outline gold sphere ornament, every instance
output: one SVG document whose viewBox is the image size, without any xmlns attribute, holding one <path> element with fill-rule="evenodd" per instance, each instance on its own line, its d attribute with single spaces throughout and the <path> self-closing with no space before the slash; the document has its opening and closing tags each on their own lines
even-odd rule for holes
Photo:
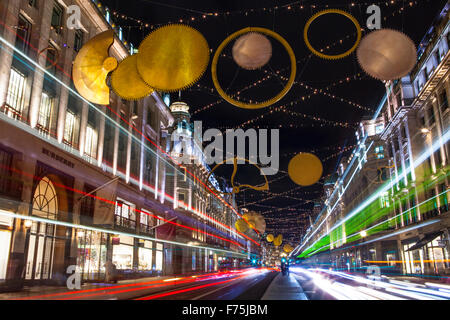
<svg viewBox="0 0 450 320">
<path fill-rule="evenodd" d="M 238 219 L 235 224 L 236 230 L 237 230 L 242 233 L 245 233 L 249 228 L 249 226 L 247 222 L 243 219 Z"/>
<path fill-rule="evenodd" d="M 272 46 L 270 41 L 267 37 L 260 33 L 251 32 L 238 38 L 235 43 L 232 50 L 232 55 L 235 62 L 242 68 L 248 70 L 254 70 L 258 69 L 262 67 L 268 63 L 272 56 Z"/>
<path fill-rule="evenodd" d="M 301 186 L 309 186 L 313 185 L 319 181 L 322 176 L 323 172 L 323 167 L 322 163 L 318 157 L 312 154 L 308 153 L 300 153 L 291 160 L 288 167 L 288 173 L 292 181 Z"/>
<path fill-rule="evenodd" d="M 178 24 L 172 24 L 160 28 L 148 35 L 140 45 L 137 62 L 137 68 L 140 75 L 147 85 L 156 90 L 164 92 L 173 92 L 185 89 L 193 85 L 199 80 L 206 70 L 210 59 L 210 50 L 207 42 L 201 33 L 189 26 Z"/>
<path fill-rule="evenodd" d="M 276 247 L 278 247 L 282 245 L 283 239 L 282 235 L 280 235 L 276 237 L 273 242 Z"/>
<path fill-rule="evenodd" d="M 121 62 L 116 70 L 112 73 L 111 78 L 111 84 L 112 88 L 117 95 L 123 99 L 128 100 L 136 100 L 141 99 L 153 93 L 153 89 L 146 84 L 142 79 L 138 73 L 137 68 L 137 55 L 133 55 L 128 57 Z"/>
<path fill-rule="evenodd" d="M 294 249 L 290 244 L 286 244 L 283 248 L 284 252 L 288 253 L 288 254 L 292 252 Z"/>
<path fill-rule="evenodd" d="M 274 235 L 272 234 L 268 234 L 266 238 L 266 240 L 270 243 L 274 241 Z"/>
<path fill-rule="evenodd" d="M 417 51 L 413 41 L 406 35 L 399 31 L 388 29 L 382 29 L 371 32 L 363 38 L 357 52 L 358 61 L 363 70 L 369 75 L 376 79 L 386 81 L 399 79 L 409 74 L 414 67 L 417 61 Z"/>
</svg>

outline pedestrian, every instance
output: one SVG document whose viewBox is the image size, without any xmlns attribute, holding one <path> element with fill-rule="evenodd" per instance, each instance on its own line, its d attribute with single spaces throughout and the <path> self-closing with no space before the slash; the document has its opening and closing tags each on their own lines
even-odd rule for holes
<svg viewBox="0 0 450 320">
<path fill-rule="evenodd" d="M 107 283 L 111 283 L 112 282 L 117 283 L 117 269 L 114 263 L 111 262 L 113 261 L 107 261 L 105 264 L 105 280 Z"/>
</svg>

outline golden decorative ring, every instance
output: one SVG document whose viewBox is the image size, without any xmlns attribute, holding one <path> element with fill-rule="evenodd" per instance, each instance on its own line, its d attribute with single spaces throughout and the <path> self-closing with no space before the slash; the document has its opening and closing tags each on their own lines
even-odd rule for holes
<svg viewBox="0 0 450 320">
<path fill-rule="evenodd" d="M 356 18 L 349 13 L 345 11 L 337 9 L 329 9 L 318 12 L 310 18 L 306 24 L 304 31 L 304 39 L 306 44 L 308 48 L 311 52 L 319 57 L 324 59 L 335 60 L 344 58 L 348 56 L 356 50 L 359 45 L 361 41 L 362 35 L 361 27 L 359 23 Z M 341 54 L 335 55 L 330 55 L 324 54 L 314 49 L 309 40 L 308 36 L 308 32 L 311 25 L 313 21 L 319 17 L 331 13 L 340 14 L 350 19 L 355 26 L 357 30 L 357 39 L 353 47 L 347 51 Z"/>
<path fill-rule="evenodd" d="M 296 58 L 293 50 L 286 40 L 278 34 L 266 28 L 254 27 L 249 27 L 238 31 L 226 38 L 218 48 L 214 56 L 211 69 L 213 82 L 216 89 L 223 99 L 235 106 L 246 109 L 259 109 L 267 107 L 281 100 L 289 91 L 291 89 L 296 77 Z M 290 77 L 286 85 L 280 93 L 271 99 L 260 103 L 245 103 L 234 99 L 225 93 L 218 80 L 217 73 L 217 66 L 219 57 L 226 46 L 232 41 L 240 36 L 250 32 L 256 32 L 264 34 L 273 38 L 280 42 L 286 50 L 290 58 L 291 64 L 291 72 Z"/>
<path fill-rule="evenodd" d="M 237 161 L 244 161 L 249 164 L 257 168 L 262 172 L 262 169 L 258 165 L 253 163 L 247 159 L 242 159 L 234 156 L 233 161 L 233 172 L 231 178 L 232 192 L 227 193 L 219 191 L 211 184 L 209 180 L 212 174 L 221 166 L 225 164 L 231 160 L 231 158 L 221 162 L 214 167 L 210 172 L 206 180 L 208 185 L 209 183 L 213 187 L 218 194 L 226 195 L 230 195 L 240 193 L 242 188 L 246 188 L 251 189 L 257 191 L 269 191 L 269 183 L 266 175 L 263 174 L 266 183 L 262 186 L 253 186 L 245 184 L 238 186 L 235 185 L 235 178 L 237 173 L 238 165 Z"/>
</svg>

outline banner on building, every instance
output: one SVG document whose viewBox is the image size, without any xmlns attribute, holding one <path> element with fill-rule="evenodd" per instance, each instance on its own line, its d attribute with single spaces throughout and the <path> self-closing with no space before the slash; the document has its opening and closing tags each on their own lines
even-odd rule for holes
<svg viewBox="0 0 450 320">
<path fill-rule="evenodd" d="M 105 225 L 110 226 L 114 225 L 115 204 L 117 192 L 118 182 L 120 180 L 116 179 L 108 184 L 107 184 L 102 188 L 96 191 L 96 196 L 94 216 L 94 225 Z"/>
</svg>

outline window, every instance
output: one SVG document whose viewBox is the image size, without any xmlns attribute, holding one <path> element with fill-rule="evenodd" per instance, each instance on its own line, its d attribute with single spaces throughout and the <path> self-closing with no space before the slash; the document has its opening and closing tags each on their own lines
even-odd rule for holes
<svg viewBox="0 0 450 320">
<path fill-rule="evenodd" d="M 9 117 L 17 119 L 21 118 L 22 110 L 23 112 L 26 81 L 26 77 L 22 74 L 14 69 L 11 69 L 11 72 L 9 84 L 6 101 L 6 109 L 5 111 Z"/>
<path fill-rule="evenodd" d="M 72 112 L 68 111 L 66 113 L 66 117 L 64 133 L 64 142 L 70 145 L 74 144 L 74 133 L 76 117 L 75 116 Z"/>
<path fill-rule="evenodd" d="M 58 53 L 57 49 L 50 45 L 46 51 L 46 68 L 50 74 L 55 75 L 56 73 L 56 66 L 58 62 Z"/>
<path fill-rule="evenodd" d="M 375 130 L 376 134 L 379 134 L 383 132 L 384 128 L 384 124 L 380 124 L 376 126 Z"/>
<path fill-rule="evenodd" d="M 448 104 L 448 100 L 446 91 L 445 89 L 441 92 L 439 101 L 441 110 L 443 112 L 447 110 L 449 106 Z"/>
<path fill-rule="evenodd" d="M 59 3 L 55 2 L 54 4 L 51 21 L 51 28 L 58 34 L 60 34 L 62 29 L 63 15 L 64 10 L 63 9 L 61 5 Z"/>
<path fill-rule="evenodd" d="M 97 156 L 97 151 L 98 135 L 96 130 L 90 125 L 88 125 L 86 129 L 85 153 L 85 154 L 92 158 L 96 158 Z"/>
<path fill-rule="evenodd" d="M 115 215 L 115 217 L 116 225 L 134 229 L 136 224 L 135 207 L 134 205 L 118 198 L 116 202 Z"/>
<path fill-rule="evenodd" d="M 435 124 L 435 118 L 434 111 L 432 106 L 431 105 L 429 109 L 428 109 L 429 125 L 431 125 Z"/>
<path fill-rule="evenodd" d="M 9 194 L 11 186 L 11 179 L 12 171 L 10 171 L 10 169 L 12 165 L 13 157 L 12 153 L 10 153 L 1 149 L 0 150 L 0 193 L 3 194 Z"/>
<path fill-rule="evenodd" d="M 153 229 L 154 223 L 154 219 L 151 213 L 145 210 L 142 210 L 140 213 L 140 226 L 141 232 L 145 232 L 149 233 L 155 229 Z"/>
<path fill-rule="evenodd" d="M 81 30 L 76 30 L 75 32 L 74 49 L 77 53 L 80 50 L 83 44 L 83 31 Z"/>
<path fill-rule="evenodd" d="M 436 168 L 440 168 L 442 165 L 442 159 L 440 149 L 438 149 L 435 153 L 434 155 L 435 163 Z"/>
<path fill-rule="evenodd" d="M 95 188 L 86 184 L 85 183 L 84 190 L 85 194 L 88 194 L 92 196 L 86 196 L 82 199 L 81 203 L 80 214 L 80 220 L 81 224 L 86 225 L 92 225 L 93 223 L 95 207 L 95 199 L 96 193 L 94 192 Z"/>
<path fill-rule="evenodd" d="M 26 54 L 28 53 L 30 37 L 31 37 L 31 31 L 32 25 L 24 16 L 20 15 L 19 16 L 19 17 L 17 29 L 17 33 L 15 47 L 19 50 Z"/>
<path fill-rule="evenodd" d="M 38 128 L 48 133 L 50 129 L 51 118 L 53 110 L 53 103 L 54 99 L 44 92 L 42 93 L 41 104 L 39 109 L 38 122 Z"/>
</svg>

